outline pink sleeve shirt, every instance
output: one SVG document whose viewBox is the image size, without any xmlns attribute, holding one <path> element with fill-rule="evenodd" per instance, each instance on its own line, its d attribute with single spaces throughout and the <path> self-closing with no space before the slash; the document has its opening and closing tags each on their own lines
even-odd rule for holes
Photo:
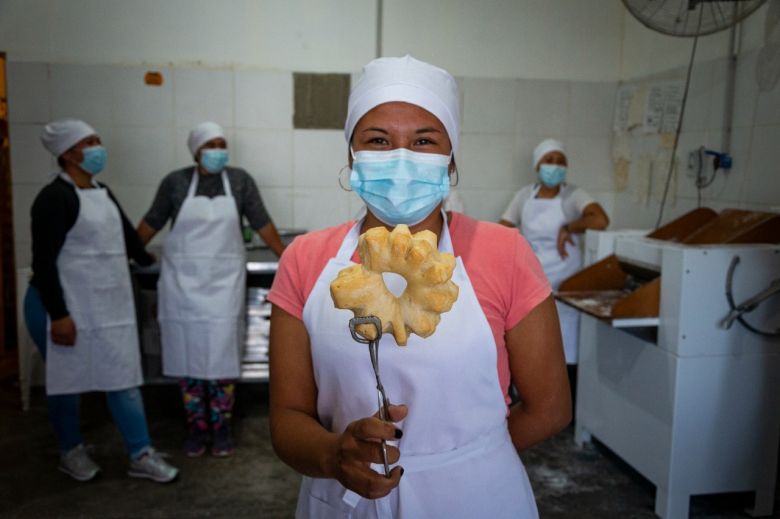
<svg viewBox="0 0 780 519">
<path fill-rule="evenodd" d="M 497 366 L 500 385 L 507 401 L 510 381 L 510 371 L 504 333 L 516 325 L 535 307 L 548 297 L 551 290 L 540 264 L 526 241 L 517 230 L 492 223 L 475 220 L 454 211 L 449 226 L 455 255 L 461 257 L 479 302 L 492 330 L 497 349 Z M 334 257 L 354 222 L 349 222 L 338 226 L 313 232 L 297 238 L 284 252 L 268 298 L 272 303 L 301 320 L 304 306 L 320 274 L 330 259 Z M 353 261 L 360 262 L 355 251 Z"/>
</svg>

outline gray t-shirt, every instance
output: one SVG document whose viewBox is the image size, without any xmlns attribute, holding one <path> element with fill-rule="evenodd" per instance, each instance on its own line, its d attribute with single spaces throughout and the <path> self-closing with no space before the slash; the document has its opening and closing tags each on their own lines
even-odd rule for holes
<svg viewBox="0 0 780 519">
<path fill-rule="evenodd" d="M 161 182 L 151 207 L 144 217 L 144 221 L 155 230 L 160 231 L 170 219 L 173 225 L 180 209 L 187 195 L 193 174 L 197 174 L 194 165 L 169 173 Z M 235 201 L 240 219 L 245 217 L 253 229 L 257 230 L 272 222 L 264 206 L 254 179 L 243 169 L 227 167 L 226 171 L 231 191 Z M 205 196 L 211 198 L 225 194 L 221 174 L 208 174 L 199 177 L 195 196 Z"/>
<path fill-rule="evenodd" d="M 567 223 L 578 219 L 582 217 L 583 210 L 590 204 L 594 202 L 594 199 L 582 189 L 570 184 L 563 184 L 556 198 L 562 198 L 563 210 Z M 502 219 L 507 221 L 519 228 L 521 224 L 522 213 L 526 203 L 533 195 L 536 184 L 531 184 L 518 191 L 503 214 Z"/>
</svg>

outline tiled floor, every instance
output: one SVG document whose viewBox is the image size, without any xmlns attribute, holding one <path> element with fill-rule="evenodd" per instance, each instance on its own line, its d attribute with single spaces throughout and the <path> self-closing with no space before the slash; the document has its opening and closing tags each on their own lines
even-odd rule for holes
<svg viewBox="0 0 780 519">
<path fill-rule="evenodd" d="M 0 516 L 26 518 L 67 517 L 292 517 L 299 476 L 276 459 L 270 447 L 267 418 L 267 391 L 261 385 L 243 385 L 239 387 L 236 417 L 237 453 L 232 459 L 187 459 L 181 454 L 182 417 L 176 386 L 160 386 L 145 389 L 145 401 L 152 436 L 157 447 L 171 454 L 173 463 L 181 468 L 180 480 L 168 486 L 130 479 L 125 475 L 126 461 L 120 438 L 111 421 L 103 399 L 99 394 L 84 397 L 82 419 L 85 441 L 94 445 L 94 457 L 104 470 L 93 482 L 79 483 L 56 471 L 56 449 L 46 416 L 45 399 L 40 391 L 34 393 L 32 409 L 26 415 L 17 410 L 8 385 L 2 385 L 0 393 Z M 523 457 L 533 484 L 542 518 L 653 518 L 654 487 L 598 443 L 581 449 L 573 445 L 571 427 L 555 438 L 528 451 Z M 751 494 L 695 497 L 692 502 L 692 517 L 723 518 L 748 517 L 742 510 L 751 504 Z"/>
</svg>

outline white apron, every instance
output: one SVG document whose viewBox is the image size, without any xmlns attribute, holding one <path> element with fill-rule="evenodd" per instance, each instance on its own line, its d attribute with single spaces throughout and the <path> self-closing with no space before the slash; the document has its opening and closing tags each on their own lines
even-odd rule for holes
<svg viewBox="0 0 780 519">
<path fill-rule="evenodd" d="M 538 518 L 532 491 L 524 467 L 510 439 L 506 419 L 507 409 L 498 379 L 496 343 L 461 261 L 458 257 L 452 280 L 459 286 L 459 297 L 451 311 L 444 313 L 434 335 L 426 340 L 412 334 L 406 347 L 397 346 L 391 334 L 383 335 L 379 349 L 380 374 L 390 402 L 408 404 L 409 414 L 399 425 L 404 434 L 397 444 L 401 452 L 400 464 L 405 470 L 398 487 L 381 500 L 367 500 L 344 488 L 337 480 L 303 477 L 296 514 L 297 518 L 424 518 Z M 317 411 L 324 428 L 340 433 L 354 420 L 377 413 L 377 397 L 368 348 L 352 339 L 347 326 L 353 312 L 335 308 L 328 286 L 341 269 L 353 264 L 350 259 L 357 245 L 362 220 L 351 229 L 335 258 L 330 260 L 317 281 L 304 307 L 303 320 L 310 337 L 314 374 L 318 390 Z M 446 222 L 441 239 L 440 250 L 453 252 Z"/>
<path fill-rule="evenodd" d="M 550 199 L 535 198 L 539 189 L 538 185 L 524 206 L 521 217 L 521 232 L 530 244 L 540 262 L 553 290 L 557 290 L 562 281 L 581 269 L 582 265 L 579 236 L 571 234 L 574 245 L 566 243 L 567 258 L 561 258 L 557 248 L 557 239 L 560 228 L 567 223 L 563 207 L 563 201 L 560 195 Z M 567 364 L 576 364 L 578 357 L 578 337 L 579 313 L 569 306 L 556 301 L 556 306 L 559 317 L 566 360 Z"/>
<path fill-rule="evenodd" d="M 97 187 L 90 189 L 81 189 L 64 173 L 59 177 L 74 185 L 79 202 L 79 213 L 75 223 L 68 233 L 57 259 L 57 269 L 66 304 L 76 328 L 76 339 L 74 347 L 60 346 L 52 342 L 50 319 L 47 328 L 46 384 L 48 395 L 81 393 L 91 391 L 115 391 L 139 386 L 143 383 L 135 308 L 121 219 L 118 209 L 105 188 Z"/>
<path fill-rule="evenodd" d="M 187 197 L 181 207 L 175 222 L 164 243 L 160 278 L 158 283 L 159 301 L 158 317 L 161 331 L 163 373 L 167 376 L 214 380 L 238 378 L 240 374 L 240 354 L 244 336 L 244 313 L 246 282 L 246 263 L 244 242 L 240 232 L 239 217 L 226 174 L 221 172 L 225 195 L 212 198 L 196 195 L 199 173 L 194 171 Z"/>
</svg>

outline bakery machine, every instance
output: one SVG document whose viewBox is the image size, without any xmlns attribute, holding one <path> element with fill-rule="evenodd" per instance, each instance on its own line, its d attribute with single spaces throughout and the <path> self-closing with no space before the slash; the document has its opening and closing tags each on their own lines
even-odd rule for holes
<svg viewBox="0 0 780 519">
<path fill-rule="evenodd" d="M 585 248 L 593 263 L 562 283 L 556 298 L 582 311 L 574 440 L 580 444 L 596 438 L 657 486 L 655 513 L 666 519 L 688 518 L 691 495 L 755 491 L 754 516 L 772 515 L 780 433 L 780 215 L 726 209 L 720 214 L 699 208 L 649 235 L 636 232 L 588 232 Z"/>
</svg>

